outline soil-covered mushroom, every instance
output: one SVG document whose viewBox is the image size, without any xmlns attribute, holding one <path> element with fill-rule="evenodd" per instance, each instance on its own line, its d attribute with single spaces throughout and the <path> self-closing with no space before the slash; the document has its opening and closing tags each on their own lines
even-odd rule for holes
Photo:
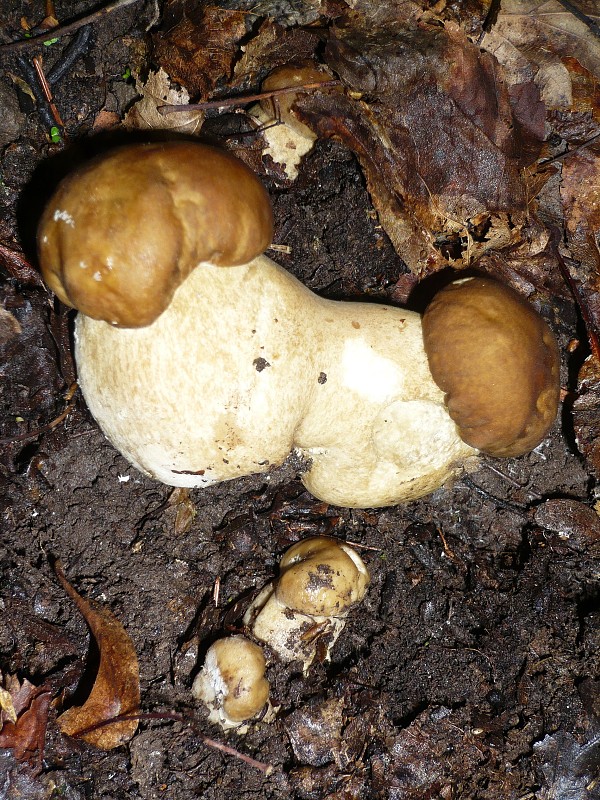
<svg viewBox="0 0 600 800">
<path fill-rule="evenodd" d="M 294 449 L 308 465 L 301 479 L 314 495 L 333 504 L 358 507 L 383 506 L 417 498 L 439 487 L 489 444 L 485 436 L 461 438 L 459 428 L 485 430 L 492 421 L 503 429 L 501 444 L 490 446 L 492 454 L 513 455 L 535 446 L 547 432 L 555 416 L 558 399 L 558 351 L 549 328 L 517 294 L 491 281 L 464 283 L 441 294 L 427 315 L 425 344 L 420 314 L 390 306 L 329 301 L 316 296 L 277 264 L 256 252 L 266 245 L 270 234 L 270 211 L 264 209 L 265 193 L 255 177 L 234 160 L 200 144 L 170 144 L 128 147 L 93 163 L 63 183 L 45 211 L 39 234 L 41 269 L 60 296 L 82 307 L 74 329 L 79 381 L 89 408 L 108 438 L 139 470 L 170 485 L 196 487 L 266 470 L 282 463 Z M 440 311 L 447 297 L 454 303 L 470 284 L 481 298 L 477 314 L 471 301 L 462 313 L 448 322 Z M 480 350 L 480 366 L 469 373 L 451 348 L 443 355 L 446 342 L 473 341 L 467 362 Z M 502 381 L 504 402 L 490 401 L 498 387 L 493 370 L 500 367 L 499 354 L 509 350 L 522 338 Z M 144 224 L 149 199 L 138 191 L 140 170 L 161 197 Z M 490 356 L 481 339 L 498 337 L 503 324 L 507 329 L 505 346 Z M 506 303 L 491 325 L 486 308 L 486 293 Z M 482 398 L 482 409 L 469 404 L 469 413 L 456 412 L 457 395 Z M 437 373 L 444 362 L 460 377 L 461 393 Z M 201 223 L 205 213 L 213 221 L 217 212 L 220 226 L 217 243 Z M 533 427 L 520 408 L 525 399 L 537 422 Z M 511 334 L 517 309 L 525 321 Z M 209 164 L 229 177 L 209 175 Z M 146 327 L 118 327 L 112 324 L 138 326 L 160 314 Z M 532 363 L 544 365 L 532 378 Z M 143 229 L 153 247 L 144 245 Z M 529 380 L 534 388 L 520 389 Z M 132 262 L 130 251 L 140 248 Z"/>
<path fill-rule="evenodd" d="M 192 688 L 193 695 L 204 703 L 210 711 L 209 720 L 221 725 L 224 729 L 237 728 L 258 714 L 268 701 L 270 686 L 265 676 L 266 662 L 261 648 L 242 635 L 237 635 L 215 641 L 208 650 L 202 669 L 195 678 Z"/>
<path fill-rule="evenodd" d="M 292 546 L 281 559 L 279 578 L 263 589 L 246 612 L 245 621 L 255 637 L 269 645 L 283 661 L 301 660 L 306 670 L 314 660 L 319 642 L 325 642 L 327 656 L 344 628 L 350 609 L 363 599 L 370 579 L 366 566 L 355 550 L 345 543 L 329 537 L 311 537 Z"/>
</svg>

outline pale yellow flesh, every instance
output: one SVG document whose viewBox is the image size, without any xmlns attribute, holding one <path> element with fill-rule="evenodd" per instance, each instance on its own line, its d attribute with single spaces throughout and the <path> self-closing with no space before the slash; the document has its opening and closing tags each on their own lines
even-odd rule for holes
<svg viewBox="0 0 600 800">
<path fill-rule="evenodd" d="M 253 473 L 281 464 L 294 448 L 313 463 L 301 479 L 314 495 L 333 504 L 355 507 L 383 506 L 419 497 L 441 486 L 475 450 L 462 442 L 444 406 L 443 395 L 431 378 L 423 349 L 420 316 L 410 311 L 372 304 L 332 302 L 318 297 L 267 257 L 261 256 L 246 265 L 226 268 L 200 264 L 179 288 L 170 306 L 150 327 L 124 330 L 79 314 L 75 334 L 79 381 L 88 406 L 109 440 L 141 471 L 169 485 L 199 487 Z"/>
</svg>

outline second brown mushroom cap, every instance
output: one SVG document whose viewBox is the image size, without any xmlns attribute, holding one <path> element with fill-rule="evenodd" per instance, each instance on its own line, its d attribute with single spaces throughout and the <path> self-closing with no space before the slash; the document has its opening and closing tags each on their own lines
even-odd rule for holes
<svg viewBox="0 0 600 800">
<path fill-rule="evenodd" d="M 526 454 L 541 442 L 555 419 L 559 398 L 560 359 L 556 339 L 542 317 L 514 290 L 490 278 L 484 277 L 456 281 L 438 293 L 427 308 L 422 323 L 425 349 L 433 379 L 445 394 L 448 411 L 458 428 L 463 441 L 480 451 L 499 457 L 512 457 Z"/>
</svg>

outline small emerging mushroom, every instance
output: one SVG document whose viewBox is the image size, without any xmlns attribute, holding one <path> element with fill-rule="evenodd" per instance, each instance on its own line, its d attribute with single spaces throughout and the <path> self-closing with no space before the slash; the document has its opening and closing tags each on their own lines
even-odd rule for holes
<svg viewBox="0 0 600 800">
<path fill-rule="evenodd" d="M 251 115 L 260 123 L 262 136 L 266 144 L 264 154 L 270 156 L 275 163 L 282 165 L 285 173 L 290 180 L 294 180 L 298 174 L 298 167 L 303 157 L 312 149 L 317 138 L 316 134 L 306 125 L 299 120 L 292 107 L 297 97 L 297 91 L 284 94 L 275 94 L 272 98 L 264 99 L 250 110 Z M 332 80 L 332 75 L 311 61 L 301 61 L 287 63 L 274 69 L 264 80 L 261 87 L 263 92 L 277 91 L 283 89 L 295 87 L 312 86 Z"/>
<path fill-rule="evenodd" d="M 244 621 L 257 639 L 266 643 L 286 662 L 301 660 L 306 671 L 315 658 L 319 644 L 324 643 L 327 657 L 344 627 L 350 608 L 363 599 L 370 579 L 366 566 L 358 554 L 347 544 L 328 537 L 312 537 L 295 544 L 284 555 L 280 562 L 280 574 L 277 580 L 269 584 L 262 590 L 246 612 Z"/>
<path fill-rule="evenodd" d="M 391 306 L 329 301 L 315 295 L 277 264 L 259 253 L 271 239 L 271 212 L 266 192 L 256 177 L 233 157 L 195 142 L 129 146 L 104 156 L 68 177 L 59 187 L 43 215 L 39 231 L 40 262 L 45 279 L 63 301 L 80 308 L 75 327 L 75 351 L 80 386 L 90 410 L 111 442 L 137 469 L 169 485 L 197 487 L 271 469 L 296 451 L 308 466 L 301 479 L 314 495 L 332 504 L 354 507 L 379 507 L 417 498 L 440 487 L 480 451 L 499 456 L 523 455 L 543 439 L 555 419 L 559 395 L 559 357 L 557 343 L 542 317 L 514 291 L 486 277 L 460 280 L 438 294 L 421 320 L 420 314 Z"/>
<path fill-rule="evenodd" d="M 195 678 L 192 688 L 192 695 L 206 704 L 210 711 L 209 720 L 220 725 L 225 730 L 239 727 L 259 713 L 268 701 L 270 686 L 265 676 L 266 662 L 261 648 L 242 635 L 237 635 L 215 641 L 208 649 L 202 669 Z"/>
</svg>

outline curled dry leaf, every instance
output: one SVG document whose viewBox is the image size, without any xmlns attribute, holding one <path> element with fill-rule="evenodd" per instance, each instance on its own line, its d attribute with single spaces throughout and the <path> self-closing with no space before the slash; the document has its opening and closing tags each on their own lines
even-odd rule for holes
<svg viewBox="0 0 600 800">
<path fill-rule="evenodd" d="M 112 613 L 98 604 L 81 597 L 67 580 L 59 563 L 54 566 L 56 574 L 62 586 L 85 619 L 97 644 L 100 658 L 98 672 L 90 694 L 82 706 L 73 706 L 58 717 L 58 724 L 63 733 L 78 738 L 104 750 L 112 749 L 129 741 L 137 730 L 138 719 L 125 719 L 110 723 L 106 722 L 118 716 L 138 713 L 140 700 L 139 671 L 137 656 L 130 638 L 121 624 Z"/>
<path fill-rule="evenodd" d="M 176 89 L 171 86 L 169 75 L 161 68 L 156 72 L 150 72 L 146 83 L 136 79 L 136 90 L 142 96 L 128 112 L 124 120 L 125 127 L 132 129 L 146 129 L 169 130 L 191 135 L 198 134 L 204 120 L 204 113 L 197 110 L 184 111 L 169 115 L 162 114 L 158 109 L 163 105 L 173 105 L 184 106 L 189 104 L 189 95 L 185 89 Z"/>
<path fill-rule="evenodd" d="M 25 680 L 21 683 L 13 677 L 6 689 L 0 689 L 0 748 L 10 749 L 17 761 L 28 764 L 37 772 L 41 771 L 51 692 L 44 686 L 37 687 Z"/>
</svg>

